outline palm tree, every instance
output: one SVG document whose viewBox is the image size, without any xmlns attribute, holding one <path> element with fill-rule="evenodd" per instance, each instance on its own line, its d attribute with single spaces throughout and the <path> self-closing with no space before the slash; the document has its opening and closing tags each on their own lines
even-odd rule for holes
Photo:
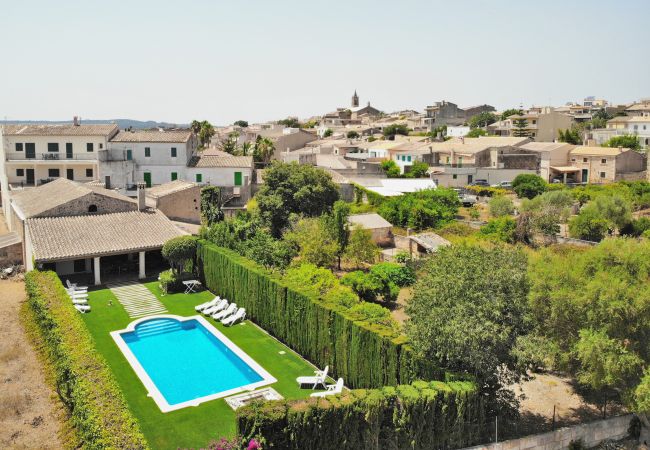
<svg viewBox="0 0 650 450">
<path fill-rule="evenodd" d="M 240 152 L 242 156 L 246 156 L 253 151 L 253 145 L 249 142 L 244 142 L 240 147 Z"/>
<path fill-rule="evenodd" d="M 201 126 L 201 122 L 197 121 L 198 120 L 193 120 L 190 125 L 190 127 L 195 134 L 197 134 L 200 132 Z"/>
<path fill-rule="evenodd" d="M 258 136 L 256 140 L 254 152 L 253 154 L 256 161 L 260 162 L 269 163 L 275 151 L 275 147 L 273 142 L 268 138 Z"/>
<path fill-rule="evenodd" d="M 200 123 L 199 139 L 202 145 L 205 146 L 209 143 L 210 139 L 215 133 L 214 127 L 207 121 L 204 121 Z"/>
</svg>

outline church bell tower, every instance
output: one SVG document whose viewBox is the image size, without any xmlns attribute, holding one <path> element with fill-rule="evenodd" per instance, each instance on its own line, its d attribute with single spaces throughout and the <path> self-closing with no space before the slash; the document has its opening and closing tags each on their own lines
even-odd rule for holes
<svg viewBox="0 0 650 450">
<path fill-rule="evenodd" d="M 352 108 L 355 108 L 359 106 L 359 98 L 355 89 L 354 95 L 353 93 L 351 104 Z"/>
</svg>

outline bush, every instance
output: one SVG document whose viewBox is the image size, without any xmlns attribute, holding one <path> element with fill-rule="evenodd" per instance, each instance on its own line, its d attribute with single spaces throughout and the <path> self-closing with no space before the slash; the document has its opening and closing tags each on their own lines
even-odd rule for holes
<svg viewBox="0 0 650 450">
<path fill-rule="evenodd" d="M 172 270 L 170 269 L 165 271 L 164 271 L 159 274 L 159 283 L 161 291 L 165 294 L 171 293 L 180 292 L 184 290 L 184 286 L 182 283 L 183 279 Z"/>
<path fill-rule="evenodd" d="M 360 320 L 351 315 L 347 307 L 333 304 L 304 290 L 305 286 L 296 286 L 267 271 L 260 266 L 228 249 L 220 248 L 201 240 L 199 246 L 199 260 L 205 286 L 212 291 L 235 302 L 246 309 L 248 317 L 297 352 L 320 367 L 329 365 L 335 374 L 345 379 L 348 386 L 369 388 L 410 382 L 416 379 L 441 379 L 445 374 L 428 361 L 418 358 L 409 347 L 404 345 L 404 338 L 391 327 Z M 342 295 L 340 290 L 331 296 Z"/>
<path fill-rule="evenodd" d="M 168 240 L 164 245 L 162 249 L 162 256 L 167 260 L 174 271 L 178 274 L 183 272 L 188 264 L 194 261 L 196 255 L 197 243 L 197 238 L 193 236 L 181 236 Z"/>
<path fill-rule="evenodd" d="M 414 161 L 405 175 L 408 178 L 422 178 L 427 176 L 427 172 L 429 168 L 428 164 L 424 162 L 420 161 Z"/>
<path fill-rule="evenodd" d="M 537 175 L 531 174 L 521 174 L 516 176 L 512 183 L 513 189 L 519 198 L 526 198 L 531 199 L 540 194 L 546 191 L 547 183 L 542 178 Z"/>
<path fill-rule="evenodd" d="M 355 271 L 346 274 L 341 279 L 342 284 L 351 288 L 358 296 L 359 300 L 370 301 L 375 301 L 383 286 L 379 279 L 362 271 Z"/>
<path fill-rule="evenodd" d="M 47 359 L 51 362 L 56 390 L 62 402 L 70 414 L 70 420 L 82 440 L 82 447 L 90 449 L 147 449 L 148 445 L 136 420 L 131 413 L 120 389 L 105 361 L 95 348 L 92 338 L 79 314 L 70 301 L 68 295 L 56 274 L 52 272 L 31 271 L 24 276 L 29 309 L 36 324 Z"/>
<path fill-rule="evenodd" d="M 470 192 L 471 192 L 478 196 L 487 197 L 492 197 L 501 196 L 507 194 L 508 192 L 506 189 L 494 187 L 486 186 L 466 186 L 465 188 Z"/>
<path fill-rule="evenodd" d="M 460 201 L 456 192 L 450 189 L 442 188 L 427 189 L 386 199 L 379 207 L 379 214 L 394 225 L 413 228 L 417 230 L 439 227 L 454 220 L 460 205 Z"/>
<path fill-rule="evenodd" d="M 506 216 L 489 220 L 488 223 L 481 228 L 479 233 L 483 237 L 509 243 L 515 243 L 515 236 L 517 225 L 515 220 L 512 217 Z"/>
<path fill-rule="evenodd" d="M 509 197 L 503 196 L 498 196 L 493 198 L 489 202 L 489 211 L 491 216 L 495 218 L 512 215 L 514 212 L 514 206 L 513 202 Z"/>
<path fill-rule="evenodd" d="M 421 450 L 465 447 L 477 443 L 481 438 L 481 426 L 484 422 L 482 398 L 473 384 L 466 382 L 427 382 L 419 381 L 412 384 L 378 389 L 349 391 L 341 395 L 319 399 L 313 398 L 297 401 L 256 402 L 237 410 L 237 432 L 246 439 L 255 438 L 262 442 L 264 447 L 290 450 L 309 449 L 330 450 L 351 450 L 408 449 Z"/>
<path fill-rule="evenodd" d="M 395 284 L 400 287 L 409 286 L 416 282 L 415 272 L 409 267 L 398 264 L 387 262 L 383 262 L 373 266 L 370 271 L 370 273 L 379 278 Z"/>
<path fill-rule="evenodd" d="M 396 178 L 400 177 L 401 171 L 399 167 L 394 160 L 385 160 L 387 161 L 382 161 L 380 165 L 382 169 L 388 178 Z"/>
</svg>

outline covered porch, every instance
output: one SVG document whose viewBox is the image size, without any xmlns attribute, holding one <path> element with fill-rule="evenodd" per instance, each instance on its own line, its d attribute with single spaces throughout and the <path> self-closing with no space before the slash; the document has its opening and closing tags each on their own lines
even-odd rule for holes
<svg viewBox="0 0 650 450">
<path fill-rule="evenodd" d="M 581 172 L 579 168 L 571 166 L 550 166 L 550 181 L 557 179 L 561 180 L 563 184 L 570 183 L 574 183 L 578 182 L 576 173 Z"/>
</svg>

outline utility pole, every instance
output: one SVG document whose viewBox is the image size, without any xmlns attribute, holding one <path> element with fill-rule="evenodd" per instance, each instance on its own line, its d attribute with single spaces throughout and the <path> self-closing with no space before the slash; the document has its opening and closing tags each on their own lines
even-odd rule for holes
<svg viewBox="0 0 650 450">
<path fill-rule="evenodd" d="M 495 416 L 495 443 L 498 443 L 498 416 Z"/>
</svg>

